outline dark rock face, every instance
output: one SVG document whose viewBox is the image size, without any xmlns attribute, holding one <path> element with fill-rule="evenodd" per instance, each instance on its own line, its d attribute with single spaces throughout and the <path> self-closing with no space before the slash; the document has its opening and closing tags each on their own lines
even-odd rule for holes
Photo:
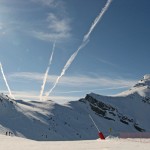
<svg viewBox="0 0 150 150">
<path fill-rule="evenodd" d="M 90 101 L 90 104 L 95 106 L 96 107 L 97 107 L 103 111 L 104 112 L 106 112 L 106 110 L 111 111 L 115 111 L 116 109 L 110 105 L 108 104 L 106 104 L 93 98 L 93 97 L 88 94 L 87 94 L 85 98 L 89 103 Z"/>
<path fill-rule="evenodd" d="M 145 132 L 145 130 L 139 127 L 138 124 L 135 123 L 134 125 L 135 129 L 139 131 L 140 132 Z"/>
<path fill-rule="evenodd" d="M 140 132 L 144 132 L 145 130 L 140 127 L 139 126 L 133 118 L 129 118 L 131 117 L 125 115 L 118 111 L 118 109 L 114 107 L 109 104 L 107 104 L 103 102 L 92 97 L 91 95 L 87 94 L 84 100 L 82 98 L 82 102 L 84 102 L 85 104 L 86 100 L 89 104 L 91 108 L 95 113 L 96 114 L 105 119 L 107 119 L 111 121 L 115 121 L 117 118 L 117 120 L 119 119 L 121 123 L 123 123 L 127 125 L 132 125 L 136 130 Z M 148 103 L 149 101 L 150 103 L 150 98 L 145 98 L 143 101 Z"/>
<path fill-rule="evenodd" d="M 150 97 L 145 97 L 145 99 L 144 97 L 142 101 L 145 103 L 150 104 Z"/>
</svg>

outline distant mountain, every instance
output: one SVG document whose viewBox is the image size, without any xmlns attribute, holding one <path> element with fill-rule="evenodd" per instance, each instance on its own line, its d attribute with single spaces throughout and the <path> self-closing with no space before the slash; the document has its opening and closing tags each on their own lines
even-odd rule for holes
<svg viewBox="0 0 150 150">
<path fill-rule="evenodd" d="M 109 132 L 111 127 L 111 135 L 119 135 L 120 132 L 150 132 L 150 116 L 149 118 L 150 110 L 150 75 L 145 75 L 143 79 L 130 89 L 117 95 L 113 96 L 106 96 L 98 95 L 93 93 L 87 94 L 85 98 L 83 98 L 78 101 L 70 102 L 64 105 L 60 105 L 50 100 L 41 102 L 42 101 L 33 101 L 13 100 L 3 94 L 0 94 L 0 133 L 3 134 L 19 136 L 24 137 L 35 140 L 76 140 L 95 139 L 99 136 L 96 129 L 89 117 L 89 113 L 92 116 L 98 127 L 104 134 L 105 136 L 110 134 Z"/>
</svg>

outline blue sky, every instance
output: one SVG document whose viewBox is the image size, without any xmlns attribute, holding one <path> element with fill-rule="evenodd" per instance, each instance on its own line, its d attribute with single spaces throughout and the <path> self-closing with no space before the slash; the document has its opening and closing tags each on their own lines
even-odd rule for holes
<svg viewBox="0 0 150 150">
<path fill-rule="evenodd" d="M 38 100 L 41 88 L 43 77 L 48 64 L 54 42 L 56 41 L 55 49 L 51 66 L 50 67 L 47 83 L 45 88 L 45 92 L 51 89 L 56 79 L 60 74 L 69 57 L 75 52 L 81 43 L 84 36 L 88 31 L 92 23 L 108 0 L 25 0 L 0 0 L 0 60 L 3 66 L 3 69 L 13 94 L 16 98 L 29 99 L 34 99 Z M 84 97 L 86 93 L 94 92 L 99 94 L 108 95 L 116 94 L 127 89 L 149 72 L 150 40 L 150 21 L 149 17 L 150 11 L 150 0 L 113 0 L 110 6 L 91 34 L 88 44 L 80 51 L 75 59 L 48 98 L 61 102 L 67 100 L 75 100 L 81 97 Z M 7 90 L 1 74 L 0 83 L 0 90 L 7 94 Z"/>
</svg>

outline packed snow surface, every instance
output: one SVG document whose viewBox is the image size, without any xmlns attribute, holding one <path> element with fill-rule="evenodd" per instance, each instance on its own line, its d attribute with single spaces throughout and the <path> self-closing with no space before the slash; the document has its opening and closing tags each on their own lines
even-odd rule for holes
<svg viewBox="0 0 150 150">
<path fill-rule="evenodd" d="M 0 139 L 0 150 L 41 150 L 83 150 L 83 149 L 86 150 L 149 150 L 150 144 L 150 139 L 118 139 L 118 138 L 102 140 L 98 139 L 99 140 L 93 140 L 75 141 L 61 141 L 39 142 L 30 140 L 16 137 L 13 137 L 3 136 L 1 134 Z"/>
</svg>

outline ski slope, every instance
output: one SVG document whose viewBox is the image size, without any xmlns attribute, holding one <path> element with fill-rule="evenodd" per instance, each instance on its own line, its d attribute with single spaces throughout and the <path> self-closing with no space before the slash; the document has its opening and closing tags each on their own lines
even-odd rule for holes
<svg viewBox="0 0 150 150">
<path fill-rule="evenodd" d="M 13 137 L 3 136 L 1 134 L 0 139 L 0 150 L 41 150 L 41 149 L 46 150 L 88 150 L 149 150 L 150 144 L 150 139 L 120 139 L 116 138 L 112 139 L 100 140 L 101 139 L 95 140 L 77 141 L 61 141 L 39 142 L 30 140 L 16 137 Z"/>
</svg>

